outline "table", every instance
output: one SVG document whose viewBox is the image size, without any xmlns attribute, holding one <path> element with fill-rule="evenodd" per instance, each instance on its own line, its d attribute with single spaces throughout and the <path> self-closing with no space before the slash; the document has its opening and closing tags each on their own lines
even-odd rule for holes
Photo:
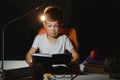
<svg viewBox="0 0 120 80">
<path fill-rule="evenodd" d="M 4 63 L 4 69 L 6 70 L 19 68 L 23 67 L 27 67 L 28 65 L 25 60 L 5 60 Z M 1 64 L 2 64 L 0 60 L 0 66 L 1 68 Z"/>
</svg>

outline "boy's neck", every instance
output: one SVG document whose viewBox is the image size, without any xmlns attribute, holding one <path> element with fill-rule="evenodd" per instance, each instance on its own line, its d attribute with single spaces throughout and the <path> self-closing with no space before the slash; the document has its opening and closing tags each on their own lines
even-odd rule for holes
<svg viewBox="0 0 120 80">
<path fill-rule="evenodd" d="M 58 38 L 58 36 L 56 37 L 54 37 L 47 35 L 48 40 L 53 43 L 55 43 Z"/>
</svg>

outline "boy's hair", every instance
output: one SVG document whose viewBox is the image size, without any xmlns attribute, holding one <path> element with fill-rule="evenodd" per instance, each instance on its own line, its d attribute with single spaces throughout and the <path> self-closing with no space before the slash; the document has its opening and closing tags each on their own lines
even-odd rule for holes
<svg viewBox="0 0 120 80">
<path fill-rule="evenodd" d="M 59 7 L 55 6 L 49 6 L 47 7 L 46 7 L 44 11 L 44 15 L 45 15 L 47 20 L 52 21 L 59 21 L 61 24 L 63 20 L 63 16 L 62 12 Z"/>
</svg>

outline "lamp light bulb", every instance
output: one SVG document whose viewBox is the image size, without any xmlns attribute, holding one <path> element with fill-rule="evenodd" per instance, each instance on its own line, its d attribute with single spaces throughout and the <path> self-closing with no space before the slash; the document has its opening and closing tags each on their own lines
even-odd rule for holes
<svg viewBox="0 0 120 80">
<path fill-rule="evenodd" d="M 39 18 L 41 18 L 41 21 L 45 21 L 46 19 L 45 15 L 43 15 Z"/>
</svg>

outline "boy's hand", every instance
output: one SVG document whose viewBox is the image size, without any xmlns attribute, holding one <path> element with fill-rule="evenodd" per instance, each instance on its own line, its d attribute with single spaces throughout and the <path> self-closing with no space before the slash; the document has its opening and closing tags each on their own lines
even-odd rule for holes
<svg viewBox="0 0 120 80">
<path fill-rule="evenodd" d="M 34 65 L 32 63 L 32 59 L 27 58 L 26 61 L 29 66 L 30 66 Z"/>
</svg>

